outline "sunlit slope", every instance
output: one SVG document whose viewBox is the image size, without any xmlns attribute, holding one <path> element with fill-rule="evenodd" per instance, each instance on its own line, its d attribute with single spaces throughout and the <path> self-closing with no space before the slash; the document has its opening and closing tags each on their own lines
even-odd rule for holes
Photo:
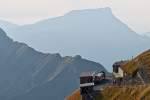
<svg viewBox="0 0 150 100">
<path fill-rule="evenodd" d="M 80 93 L 80 90 L 76 90 L 76 91 L 71 94 L 71 95 L 66 98 L 66 100 L 82 100 Z"/>
<path fill-rule="evenodd" d="M 150 85 L 140 85 L 136 86 L 119 86 L 121 87 L 117 86 L 111 86 L 106 88 L 98 94 L 95 98 L 97 98 L 94 100 L 150 100 Z M 82 100 L 81 97 L 82 96 L 78 94 L 80 93 L 79 91 L 75 91 L 74 93 L 69 96 L 68 96 L 66 100 Z"/>
<path fill-rule="evenodd" d="M 126 73 L 130 74 L 134 74 L 140 67 L 150 67 L 150 50 L 147 50 L 147 51 L 139 55 L 133 59 L 128 62 L 123 68 L 124 69 Z"/>
<path fill-rule="evenodd" d="M 150 98 L 150 86 L 146 86 L 143 85 L 139 86 L 131 86 L 115 87 L 108 87 L 104 89 L 105 90 L 101 92 L 100 95 L 99 94 L 96 98 L 96 100 L 140 100 L 144 99 L 145 100 L 149 100 Z"/>
<path fill-rule="evenodd" d="M 144 85 L 134 85 L 130 86 L 132 85 L 120 86 L 113 86 L 105 87 L 103 91 L 99 92 L 99 93 L 96 97 L 95 96 L 96 100 L 150 100 L 150 84 L 146 84 Z M 135 73 L 141 68 L 145 68 L 149 73 L 150 63 L 150 50 L 148 50 L 140 54 L 136 57 L 128 61 L 127 64 L 126 64 L 122 67 L 127 74 L 130 75 L 134 75 L 134 73 Z M 77 99 L 70 99 L 71 98 L 76 97 L 78 97 L 76 96 L 81 97 L 77 95 L 78 96 L 74 95 L 78 93 L 75 93 L 71 95 L 69 99 L 68 100 L 79 100 Z"/>
</svg>

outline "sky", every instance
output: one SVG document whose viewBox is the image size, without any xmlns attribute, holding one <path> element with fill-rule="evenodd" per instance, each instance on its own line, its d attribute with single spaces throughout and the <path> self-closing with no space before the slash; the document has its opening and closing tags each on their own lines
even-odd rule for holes
<svg viewBox="0 0 150 100">
<path fill-rule="evenodd" d="M 111 8 L 114 15 L 130 27 L 135 31 L 139 33 L 147 32 L 149 31 L 150 33 L 150 0 L 0 0 L 0 18 L 1 20 L 5 20 L 18 24 L 22 25 L 23 24 L 28 24 L 33 23 L 40 20 L 54 17 L 63 15 L 68 12 L 72 10 L 81 9 L 87 9 L 98 8 L 109 7 Z"/>
</svg>

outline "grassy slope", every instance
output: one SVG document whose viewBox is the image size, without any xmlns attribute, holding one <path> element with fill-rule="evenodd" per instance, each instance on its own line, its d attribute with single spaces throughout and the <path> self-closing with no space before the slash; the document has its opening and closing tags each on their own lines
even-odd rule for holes
<svg viewBox="0 0 150 100">
<path fill-rule="evenodd" d="M 96 98 L 96 100 L 143 100 L 141 99 L 146 100 L 150 100 L 150 85 L 140 85 L 136 86 L 137 85 L 133 86 L 113 86 L 107 87 L 100 93 L 99 94 Z M 146 67 L 144 66 L 150 67 L 150 50 L 147 51 L 139 55 L 135 58 L 131 60 L 126 64 L 123 67 L 125 71 L 129 74 L 132 74 L 137 71 L 139 67 Z M 78 91 L 74 92 L 67 100 L 79 100 L 81 99 L 80 92 Z"/>
<path fill-rule="evenodd" d="M 81 91 L 77 90 L 76 91 L 71 94 L 71 95 L 66 98 L 66 100 L 81 100 L 81 97 L 80 92 Z"/>
<path fill-rule="evenodd" d="M 96 100 L 143 100 L 141 99 L 146 100 L 150 100 L 150 85 L 140 85 L 136 86 L 125 86 L 121 87 L 120 85 L 120 87 L 116 86 L 111 87 L 111 86 L 106 88 L 100 93 L 99 94 L 96 98 Z M 76 91 L 66 98 L 66 100 L 81 100 L 81 96 L 79 91 L 80 90 Z"/>
<path fill-rule="evenodd" d="M 133 73 L 137 71 L 139 67 L 143 66 L 147 66 L 150 67 L 150 50 L 147 51 L 139 55 L 135 58 L 131 60 L 126 64 L 123 66 L 123 70 L 124 69 L 126 73 L 131 74 L 135 74 Z"/>
<path fill-rule="evenodd" d="M 108 87 L 101 92 L 100 95 L 99 94 L 96 98 L 96 100 L 142 100 L 140 99 L 144 98 L 144 100 L 150 100 L 150 86 L 144 86 L 140 85 L 142 86 L 131 86 L 115 87 Z"/>
</svg>

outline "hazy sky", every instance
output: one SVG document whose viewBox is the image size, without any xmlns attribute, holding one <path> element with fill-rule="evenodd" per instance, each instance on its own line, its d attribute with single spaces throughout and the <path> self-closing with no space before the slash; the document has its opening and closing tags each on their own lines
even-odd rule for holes
<svg viewBox="0 0 150 100">
<path fill-rule="evenodd" d="M 114 14 L 115 15 L 120 19 L 127 24 L 133 29 L 138 32 L 143 32 L 150 31 L 150 0 L 0 0 L 0 19 L 4 19 L 15 23 L 20 24 L 32 23 L 38 20 L 40 20 L 46 18 L 51 18 L 51 17 L 63 15 L 63 14 L 68 12 L 74 9 L 78 9 L 95 8 L 107 7 L 111 7 Z"/>
</svg>

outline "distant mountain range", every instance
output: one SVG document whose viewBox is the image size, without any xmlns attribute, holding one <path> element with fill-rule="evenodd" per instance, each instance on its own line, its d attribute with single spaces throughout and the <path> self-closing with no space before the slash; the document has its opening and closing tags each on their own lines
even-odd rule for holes
<svg viewBox="0 0 150 100">
<path fill-rule="evenodd" d="M 17 28 L 9 30 L 9 28 L 7 31 L 9 36 L 10 36 L 16 40 L 24 42 L 36 49 L 45 52 L 51 52 L 53 53 L 58 52 L 62 54 L 63 55 L 73 55 L 77 54 L 82 55 L 87 58 L 95 61 L 100 62 L 105 65 L 107 69 L 111 70 L 111 66 L 114 61 L 122 59 L 129 59 L 130 57 L 135 55 L 140 52 L 149 48 L 150 48 L 150 39 L 144 37 L 139 35 L 118 19 L 114 16 L 110 8 L 102 8 L 98 9 L 76 10 L 62 16 L 54 18 L 41 21 L 34 24 L 21 26 Z"/>
<path fill-rule="evenodd" d="M 150 32 L 145 32 L 147 33 L 143 33 L 142 35 L 147 37 L 150 38 Z"/>
<path fill-rule="evenodd" d="M 101 64 L 97 63 L 84 59 L 80 56 L 78 55 L 74 57 L 69 56 L 63 57 L 59 54 L 49 54 L 43 53 L 36 51 L 30 47 L 23 43 L 16 42 L 9 38 L 6 34 L 1 28 L 0 30 L 0 100 L 62 100 L 70 93 L 79 87 L 79 77 L 80 73 L 84 71 L 103 70 L 107 72 Z"/>
<path fill-rule="evenodd" d="M 7 21 L 0 20 L 0 26 L 3 30 L 7 31 L 8 30 L 14 29 L 19 27 L 20 26 Z"/>
</svg>

